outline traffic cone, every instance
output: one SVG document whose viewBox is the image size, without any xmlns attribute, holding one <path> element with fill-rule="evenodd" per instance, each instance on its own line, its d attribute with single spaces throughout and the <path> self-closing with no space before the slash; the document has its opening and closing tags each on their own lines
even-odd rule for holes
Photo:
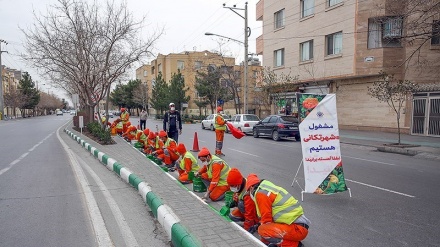
<svg viewBox="0 0 440 247">
<path fill-rule="evenodd" d="M 195 132 L 194 136 L 193 149 L 190 151 L 195 152 L 199 152 L 200 150 L 199 151 L 198 139 L 197 132 Z"/>
</svg>

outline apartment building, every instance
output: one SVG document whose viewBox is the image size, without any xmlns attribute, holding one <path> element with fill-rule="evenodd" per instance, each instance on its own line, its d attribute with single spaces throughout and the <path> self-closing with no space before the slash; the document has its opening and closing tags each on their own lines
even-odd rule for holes
<svg viewBox="0 0 440 247">
<path fill-rule="evenodd" d="M 276 1 L 260 0 L 256 5 L 256 19 L 262 22 L 263 34 L 257 38 L 257 54 L 263 55 L 263 65 L 271 67 L 276 73 L 299 75 L 298 87 L 301 92 L 310 93 L 336 93 L 340 128 L 377 130 L 397 132 L 396 114 L 386 103 L 382 103 L 368 94 L 368 87 L 372 86 L 374 81 L 379 80 L 379 72 L 384 71 L 400 79 L 409 80 L 420 85 L 420 91 L 407 101 L 403 110 L 400 123 L 403 132 L 421 135 L 440 136 L 440 78 L 439 73 L 440 63 L 440 16 L 435 14 L 426 19 L 425 29 L 430 29 L 423 36 L 426 40 L 408 39 L 415 28 L 412 21 L 417 15 L 408 15 L 410 1 L 384 0 L 297 0 L 293 1 L 281 0 Z M 292 109 L 296 106 L 295 93 L 291 92 Z M 424 60 L 415 59 L 414 55 Z"/>
<path fill-rule="evenodd" d="M 10 107 L 6 106 L 5 94 L 10 94 L 12 90 L 13 91 L 17 89 L 19 84 L 19 80 L 21 79 L 21 71 L 9 68 L 3 65 L 1 67 L 2 84 L 3 88 L 3 99 L 5 100 L 4 105 L 4 114 L 9 116 L 15 114 L 14 109 Z M 20 111 L 17 107 L 16 111 Z"/>
<path fill-rule="evenodd" d="M 237 90 L 240 100 L 235 99 L 239 104 L 240 111 L 243 112 L 244 86 L 243 66 L 235 65 L 235 58 L 231 57 L 225 57 L 219 54 L 207 51 L 186 51 L 179 53 L 171 53 L 167 55 L 158 54 L 157 58 L 152 61 L 148 64 L 143 65 L 136 70 L 136 78 L 142 82 L 147 84 L 149 97 L 151 97 L 154 81 L 160 71 L 164 80 L 169 83 L 173 74 L 180 71 L 185 80 L 185 86 L 189 88 L 186 95 L 191 97 L 187 107 L 182 114 L 193 115 L 198 116 L 199 114 L 204 115 L 212 114 L 210 107 L 201 109 L 195 104 L 194 100 L 201 100 L 195 87 L 197 71 L 206 71 L 210 66 L 224 69 L 225 73 L 219 84 L 226 86 L 230 83 L 234 83 L 238 84 Z M 258 76 L 257 75 L 261 68 L 258 62 L 251 60 L 248 67 L 248 88 L 254 88 Z M 248 106 L 249 112 L 261 112 L 267 114 L 268 112 L 258 104 L 258 100 L 255 100 L 255 97 L 250 90 L 247 95 Z M 232 100 L 224 103 L 224 113 L 232 115 L 238 113 Z M 150 109 L 150 114 L 156 114 L 155 109 Z M 234 73 L 229 73 L 232 69 Z"/>
</svg>

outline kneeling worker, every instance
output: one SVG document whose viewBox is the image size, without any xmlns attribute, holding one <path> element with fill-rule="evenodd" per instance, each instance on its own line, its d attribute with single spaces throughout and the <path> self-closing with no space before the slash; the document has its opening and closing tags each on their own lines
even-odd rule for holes
<svg viewBox="0 0 440 247">
<path fill-rule="evenodd" d="M 259 220 L 256 211 L 255 204 L 251 197 L 250 198 L 249 191 L 245 190 L 247 179 L 243 177 L 239 170 L 236 168 L 232 168 L 229 173 L 227 178 L 227 182 L 230 187 L 230 189 L 234 194 L 234 200 L 231 206 L 236 208 L 230 212 L 229 217 L 232 221 L 237 222 L 243 222 L 243 228 L 253 234 L 256 231 Z M 251 174 L 249 176 L 256 176 L 255 174 Z"/>
<path fill-rule="evenodd" d="M 229 165 L 225 161 L 214 155 L 211 155 L 210 151 L 205 147 L 199 151 L 198 157 L 203 165 L 196 175 L 200 175 L 204 183 L 208 189 L 202 199 L 206 199 L 210 198 L 212 201 L 216 201 L 224 199 L 226 191 L 229 191 L 229 187 L 226 180 L 230 169 Z"/>
<path fill-rule="evenodd" d="M 270 246 L 287 246 L 300 247 L 304 245 L 300 241 L 307 237 L 310 222 L 304 215 L 303 209 L 299 202 L 283 188 L 278 186 L 267 180 L 259 180 L 256 176 L 254 177 L 248 176 L 246 186 L 256 206 L 257 214 L 260 218 L 260 225 L 258 228 L 258 232 L 261 237 L 261 241 Z"/>
<path fill-rule="evenodd" d="M 183 143 L 179 143 L 176 149 L 180 156 L 180 157 L 177 161 L 178 163 L 176 164 L 179 175 L 178 179 L 181 183 L 188 184 L 186 183 L 191 183 L 193 181 L 188 180 L 188 175 L 191 171 L 195 173 L 200 169 L 199 165 L 197 160 L 192 153 L 187 151 L 185 146 Z"/>
</svg>

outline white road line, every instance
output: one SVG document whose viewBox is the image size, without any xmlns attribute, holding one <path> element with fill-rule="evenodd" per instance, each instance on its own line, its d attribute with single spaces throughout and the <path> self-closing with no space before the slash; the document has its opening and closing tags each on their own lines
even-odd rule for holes
<svg viewBox="0 0 440 247">
<path fill-rule="evenodd" d="M 344 180 L 348 181 L 362 185 L 370 187 L 381 190 L 393 193 L 404 196 L 412 198 L 415 198 L 415 196 L 399 192 L 387 189 L 381 187 L 375 186 L 368 184 L 352 180 L 348 179 L 346 179 Z"/>
<path fill-rule="evenodd" d="M 230 150 L 238 152 L 252 156 L 257 157 L 259 158 L 260 156 L 252 154 L 245 152 L 235 149 L 227 148 Z"/>
<path fill-rule="evenodd" d="M 358 158 L 350 156 L 343 155 L 342 157 L 346 157 L 359 160 L 367 161 L 375 163 L 383 164 L 391 166 L 396 166 L 396 164 L 389 163 L 377 161 L 366 159 Z"/>
<path fill-rule="evenodd" d="M 122 212 L 118 206 L 117 202 L 114 199 L 108 189 L 96 173 L 77 155 L 77 159 L 81 160 L 82 167 L 86 169 L 86 170 L 97 184 L 100 190 L 103 194 L 109 206 L 121 232 L 126 246 L 140 246 L 137 241 L 133 234 L 124 217 Z"/>
<path fill-rule="evenodd" d="M 31 152 L 35 150 L 35 148 L 36 148 L 49 138 L 53 133 L 51 133 L 47 136 L 37 144 L 32 147 L 32 148 L 28 150 L 29 152 L 24 153 L 17 159 L 13 161 L 0 171 L 0 176 L 5 173 L 10 169 L 16 164 L 18 163 L 24 158 Z"/>
<path fill-rule="evenodd" d="M 72 150 L 70 150 L 66 143 L 63 141 L 59 135 L 59 130 L 61 127 L 57 129 L 57 135 L 58 139 L 67 153 L 71 166 L 75 174 L 78 181 L 81 186 L 91 220 L 91 223 L 95 233 L 96 243 L 97 241 L 98 246 L 106 247 L 107 246 L 114 246 L 107 230 L 95 198 L 94 199 L 93 193 L 88 185 L 88 183 L 85 175 L 74 155 Z"/>
</svg>

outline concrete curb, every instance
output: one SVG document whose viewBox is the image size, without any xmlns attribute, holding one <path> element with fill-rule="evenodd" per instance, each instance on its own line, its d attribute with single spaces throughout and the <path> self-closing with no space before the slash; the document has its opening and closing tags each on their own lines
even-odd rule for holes
<svg viewBox="0 0 440 247">
<path fill-rule="evenodd" d="M 124 167 L 114 159 L 109 157 L 104 153 L 95 148 L 67 129 L 63 129 L 69 136 L 80 144 L 100 161 L 108 169 L 116 173 L 127 183 L 134 187 L 141 196 L 143 200 L 150 208 L 155 218 L 157 219 L 164 229 L 169 237 L 169 239 L 175 247 L 197 247 L 202 246 L 201 242 L 194 236 L 190 234 L 186 228 L 180 223 L 180 220 L 170 207 L 162 203 L 159 197 L 157 197 L 155 193 L 151 191 L 151 187 L 128 169 Z"/>
</svg>

